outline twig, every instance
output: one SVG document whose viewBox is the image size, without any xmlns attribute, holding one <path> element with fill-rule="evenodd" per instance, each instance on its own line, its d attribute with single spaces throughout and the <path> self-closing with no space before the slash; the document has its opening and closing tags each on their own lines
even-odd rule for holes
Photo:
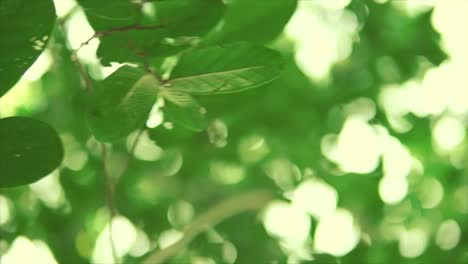
<svg viewBox="0 0 468 264">
<path fill-rule="evenodd" d="M 160 29 L 166 27 L 166 25 L 165 24 L 162 24 L 158 25 L 133 25 L 111 28 L 107 30 L 101 31 L 99 31 L 95 33 L 95 37 L 100 37 L 104 36 L 117 32 L 123 32 L 137 30 L 153 30 Z"/>
<path fill-rule="evenodd" d="M 87 40 L 80 44 L 80 45 L 76 50 L 77 53 L 80 49 L 89 44 L 89 42 L 95 38 L 98 38 L 109 35 L 113 33 L 122 32 L 132 31 L 147 30 L 154 30 L 163 28 L 167 25 L 163 24 L 159 24 L 161 25 L 133 25 L 118 27 L 112 28 L 105 30 L 101 31 L 97 31 L 90 37 Z"/>
<path fill-rule="evenodd" d="M 74 15 L 81 7 L 79 5 L 75 5 L 65 14 L 62 17 L 58 18 L 58 23 L 62 25 L 64 25 L 72 15 Z"/>
<path fill-rule="evenodd" d="M 85 89 L 88 93 L 91 92 L 92 88 L 92 81 L 88 74 L 87 73 L 85 68 L 78 58 L 77 53 L 76 51 L 72 52 L 71 59 L 75 64 L 77 67 L 83 83 L 84 83 L 84 87 Z"/>
<path fill-rule="evenodd" d="M 78 49 L 74 50 L 71 51 L 71 61 L 75 64 L 78 69 L 78 72 L 81 77 L 82 84 L 87 91 L 90 92 L 92 88 L 92 83 L 91 79 L 87 73 L 85 68 L 84 66 L 80 61 L 77 55 L 79 50 L 84 46 L 88 44 L 91 39 L 88 39 L 86 42 L 82 43 Z M 65 24 L 71 15 L 73 15 L 76 10 L 79 9 L 79 6 L 74 6 L 70 11 L 70 12 L 60 19 L 58 23 L 65 37 L 67 33 L 66 34 Z"/>
<path fill-rule="evenodd" d="M 198 235 L 202 232 L 230 217 L 244 212 L 258 210 L 264 207 L 267 203 L 273 199 L 272 193 L 264 190 L 254 191 L 242 194 L 225 200 L 207 211 L 194 220 L 193 223 L 187 226 L 184 232 L 184 236 L 174 244 L 162 250 L 151 253 L 148 257 L 143 260 L 142 264 L 155 264 L 162 263 L 179 252 Z"/>
<path fill-rule="evenodd" d="M 104 143 L 100 143 L 104 175 L 106 179 L 106 196 L 107 206 L 110 214 L 109 225 L 109 237 L 111 248 L 112 256 L 115 264 L 119 264 L 119 261 L 116 250 L 115 243 L 113 239 L 112 228 L 112 224 L 113 220 L 117 213 L 115 205 L 114 192 L 115 192 L 113 180 L 108 167 L 107 158 L 107 151 L 106 147 Z"/>
<path fill-rule="evenodd" d="M 108 29 L 103 31 L 97 31 L 90 37 L 85 41 L 80 44 L 78 48 L 72 51 L 72 60 L 77 66 L 81 77 L 84 82 L 84 85 L 87 91 L 90 92 L 92 88 L 92 82 L 86 71 L 84 67 L 81 63 L 78 58 L 78 53 L 82 48 L 90 43 L 93 39 L 98 38 L 119 32 L 124 32 L 136 30 L 151 30 L 160 29 L 166 26 L 162 24 L 160 25 L 132 25 L 113 28 Z"/>
</svg>

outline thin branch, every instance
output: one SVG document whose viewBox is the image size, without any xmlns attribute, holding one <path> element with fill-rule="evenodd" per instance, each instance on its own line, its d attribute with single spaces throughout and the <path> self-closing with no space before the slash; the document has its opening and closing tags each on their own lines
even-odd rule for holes
<svg viewBox="0 0 468 264">
<path fill-rule="evenodd" d="M 84 87 L 87 92 L 91 92 L 92 88 L 92 81 L 87 72 L 84 66 L 80 61 L 77 55 L 77 51 L 73 51 L 75 52 L 72 52 L 71 59 L 75 64 L 77 66 L 79 74 L 80 74 L 83 84 Z"/>
<path fill-rule="evenodd" d="M 96 32 L 90 37 L 85 41 L 81 43 L 79 47 L 72 52 L 72 60 L 77 66 L 81 77 L 84 83 L 84 86 L 89 93 L 92 88 L 92 82 L 85 69 L 78 57 L 78 53 L 82 48 L 90 43 L 93 39 L 98 38 L 119 32 L 124 32 L 138 30 L 154 30 L 166 27 L 162 25 L 133 25 L 118 27 Z M 156 74 L 154 75 L 157 76 L 158 80 L 163 80 Z"/>
<path fill-rule="evenodd" d="M 160 29 L 166 27 L 166 25 L 165 24 L 162 24 L 158 25 L 133 25 L 111 28 L 107 30 L 101 31 L 99 31 L 95 33 L 96 37 L 100 37 L 108 35 L 117 32 L 137 31 L 146 30 L 153 30 Z"/>
<path fill-rule="evenodd" d="M 105 30 L 101 31 L 97 31 L 90 37 L 87 40 L 80 44 L 80 45 L 76 50 L 77 53 L 80 49 L 89 44 L 89 42 L 95 38 L 99 38 L 105 36 L 115 33 L 120 32 L 136 31 L 147 30 L 153 30 L 160 29 L 166 27 L 164 23 L 159 25 L 133 25 L 118 27 L 112 28 Z"/>
<path fill-rule="evenodd" d="M 212 227 L 228 218 L 247 211 L 254 211 L 262 208 L 274 198 L 271 192 L 263 190 L 258 190 L 238 195 L 227 199 L 226 199 L 202 214 L 194 220 L 191 224 L 187 226 L 184 232 L 184 236 L 174 244 L 162 250 L 151 253 L 148 257 L 143 260 L 142 264 L 155 264 L 162 263 L 171 257 L 175 256 L 179 252 L 198 235 L 211 227 Z"/>
<path fill-rule="evenodd" d="M 92 88 L 92 81 L 87 72 L 84 66 L 80 61 L 77 55 L 79 50 L 84 46 L 88 44 L 91 39 L 90 39 L 84 43 L 82 43 L 78 49 L 74 50 L 71 51 L 71 60 L 75 65 L 78 69 L 78 72 L 81 78 L 82 84 L 87 91 L 90 92 Z M 59 20 L 59 25 L 64 35 L 66 36 L 67 32 L 66 31 L 65 24 L 66 22 L 73 13 L 78 9 L 79 9 L 79 6 L 75 6 L 72 10 Z"/>
<path fill-rule="evenodd" d="M 62 17 L 58 18 L 58 23 L 62 25 L 64 25 L 70 18 L 72 16 L 81 8 L 79 5 L 75 5 L 65 14 Z"/>
<path fill-rule="evenodd" d="M 106 196 L 107 206 L 110 214 L 109 225 L 109 237 L 111 248 L 112 256 L 115 264 L 119 264 L 119 261 L 116 250 L 115 243 L 113 239 L 112 228 L 112 223 L 114 218 L 117 214 L 114 195 L 115 191 L 114 187 L 114 183 L 108 167 L 107 158 L 107 149 L 104 143 L 100 143 L 101 149 L 102 162 L 104 175 L 106 179 Z"/>
</svg>

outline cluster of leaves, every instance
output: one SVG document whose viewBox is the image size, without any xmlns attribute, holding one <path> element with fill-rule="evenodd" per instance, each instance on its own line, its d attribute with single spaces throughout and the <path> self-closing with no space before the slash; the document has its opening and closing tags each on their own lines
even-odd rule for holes
<svg viewBox="0 0 468 264">
<path fill-rule="evenodd" d="M 89 91 L 87 124 L 95 138 L 103 142 L 113 142 L 126 137 L 133 131 L 143 127 L 158 97 L 168 100 L 164 112 L 168 120 L 196 131 L 205 130 L 206 123 L 203 116 L 203 110 L 191 95 L 207 95 L 237 92 L 263 85 L 277 78 L 283 66 L 281 55 L 277 52 L 257 44 L 245 42 L 225 42 L 220 39 L 236 36 L 236 31 L 248 27 L 236 18 L 227 17 L 226 25 L 205 43 L 202 38 L 218 24 L 226 11 L 224 2 L 216 0 L 164 1 L 133 3 L 129 1 L 78 1 L 84 10 L 91 25 L 97 33 L 92 37 L 100 37 L 101 43 L 97 53 L 103 65 L 107 65 L 111 62 L 134 63 L 138 66 L 124 66 L 103 81 L 86 87 Z M 5 94 L 19 79 L 43 51 L 56 20 L 54 6 L 52 0 L 40 0 L 31 6 L 24 1 L 2 1 L 2 38 L 8 41 L 2 43 L 2 81 L 1 95 Z M 48 174 L 60 164 L 63 154 L 57 133 L 42 123 L 25 118 L 8 118 L 0 123 L 1 133 L 13 135 L 2 137 L 2 143 L 8 147 L 2 148 L 1 159 L 6 160 L 1 170 L 7 172 L 8 178 L 2 179 L 0 187 L 8 187 L 29 184 Z M 161 61 L 170 56 L 175 56 L 177 63 L 170 71 L 169 77 L 164 79 L 152 67 L 155 61 Z M 143 5 L 148 9 L 157 10 L 157 15 L 143 13 Z M 28 131 L 36 131 L 34 138 L 27 138 Z M 271 32 L 269 39 L 279 33 L 280 26 L 277 31 Z M 189 40 L 195 38 L 203 42 L 194 44 Z M 12 53 L 8 47 L 16 47 Z"/>
</svg>

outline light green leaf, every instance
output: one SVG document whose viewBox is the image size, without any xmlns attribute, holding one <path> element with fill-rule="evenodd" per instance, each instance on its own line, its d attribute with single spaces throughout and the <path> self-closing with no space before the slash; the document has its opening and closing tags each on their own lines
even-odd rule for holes
<svg viewBox="0 0 468 264">
<path fill-rule="evenodd" d="M 272 81 L 278 77 L 283 67 L 283 61 L 281 55 L 276 51 L 257 45 L 246 43 L 235 43 L 229 45 L 205 47 L 193 50 L 182 54 L 177 64 L 173 69 L 169 83 L 169 89 L 199 95 L 229 93 L 257 87 Z"/>
<path fill-rule="evenodd" d="M 53 128 L 46 124 L 40 121 L 24 117 L 10 117 L 8 118 L 0 119 L 0 188 L 12 187 L 29 184 L 34 182 L 49 174 L 59 166 L 63 158 L 63 149 L 59 137 Z"/>
<path fill-rule="evenodd" d="M 163 91 L 162 95 L 167 99 L 164 104 L 163 110 L 164 116 L 164 120 L 177 124 L 185 128 L 190 130 L 199 132 L 206 128 L 207 122 L 205 115 L 205 109 L 194 99 L 190 95 L 186 94 L 182 94 L 175 96 L 171 93 L 164 93 Z"/>
<path fill-rule="evenodd" d="M 56 18 L 54 5 L 52 0 L 36 0 L 32 1 L 22 0 L 0 0 L 0 97 L 6 93 L 20 78 L 35 61 L 44 49 L 48 40 Z"/>
<path fill-rule="evenodd" d="M 155 77 L 139 69 L 128 66 L 123 66 L 95 87 L 93 87 L 87 117 L 87 121 L 93 135 L 100 141 L 109 142 L 117 140 L 126 136 L 136 129 L 144 125 L 153 105 L 156 101 L 159 84 Z"/>
</svg>

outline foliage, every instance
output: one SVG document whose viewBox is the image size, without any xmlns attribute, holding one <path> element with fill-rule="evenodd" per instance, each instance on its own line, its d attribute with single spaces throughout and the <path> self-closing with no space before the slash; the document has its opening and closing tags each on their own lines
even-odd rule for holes
<svg viewBox="0 0 468 264">
<path fill-rule="evenodd" d="M 466 86 L 466 82 L 453 80 L 462 77 L 466 58 L 455 54 L 434 21 L 436 7 L 426 7 L 413 14 L 404 11 L 399 4 L 371 0 L 327 1 L 265 0 L 180 0 L 140 1 L 78 0 L 64 13 L 62 0 L 0 0 L 0 183 L 0 257 L 0 263 L 12 263 L 12 249 L 22 236 L 45 242 L 58 263 L 436 263 L 466 263 L 468 259 L 468 150 L 467 129 L 468 104 L 462 92 L 452 98 L 409 97 L 433 83 L 454 86 Z M 444 121 L 450 135 L 461 138 L 444 149 L 436 132 Z M 34 82 L 27 78 L 45 56 L 52 62 Z M 93 30 L 76 43 L 78 21 L 81 16 Z M 428 101 L 447 104 L 437 110 L 427 108 Z M 332 58 L 328 66 L 322 58 Z M 325 54 L 333 47 L 335 54 Z M 54 259 L 36 260 L 50 263 Z"/>
</svg>

